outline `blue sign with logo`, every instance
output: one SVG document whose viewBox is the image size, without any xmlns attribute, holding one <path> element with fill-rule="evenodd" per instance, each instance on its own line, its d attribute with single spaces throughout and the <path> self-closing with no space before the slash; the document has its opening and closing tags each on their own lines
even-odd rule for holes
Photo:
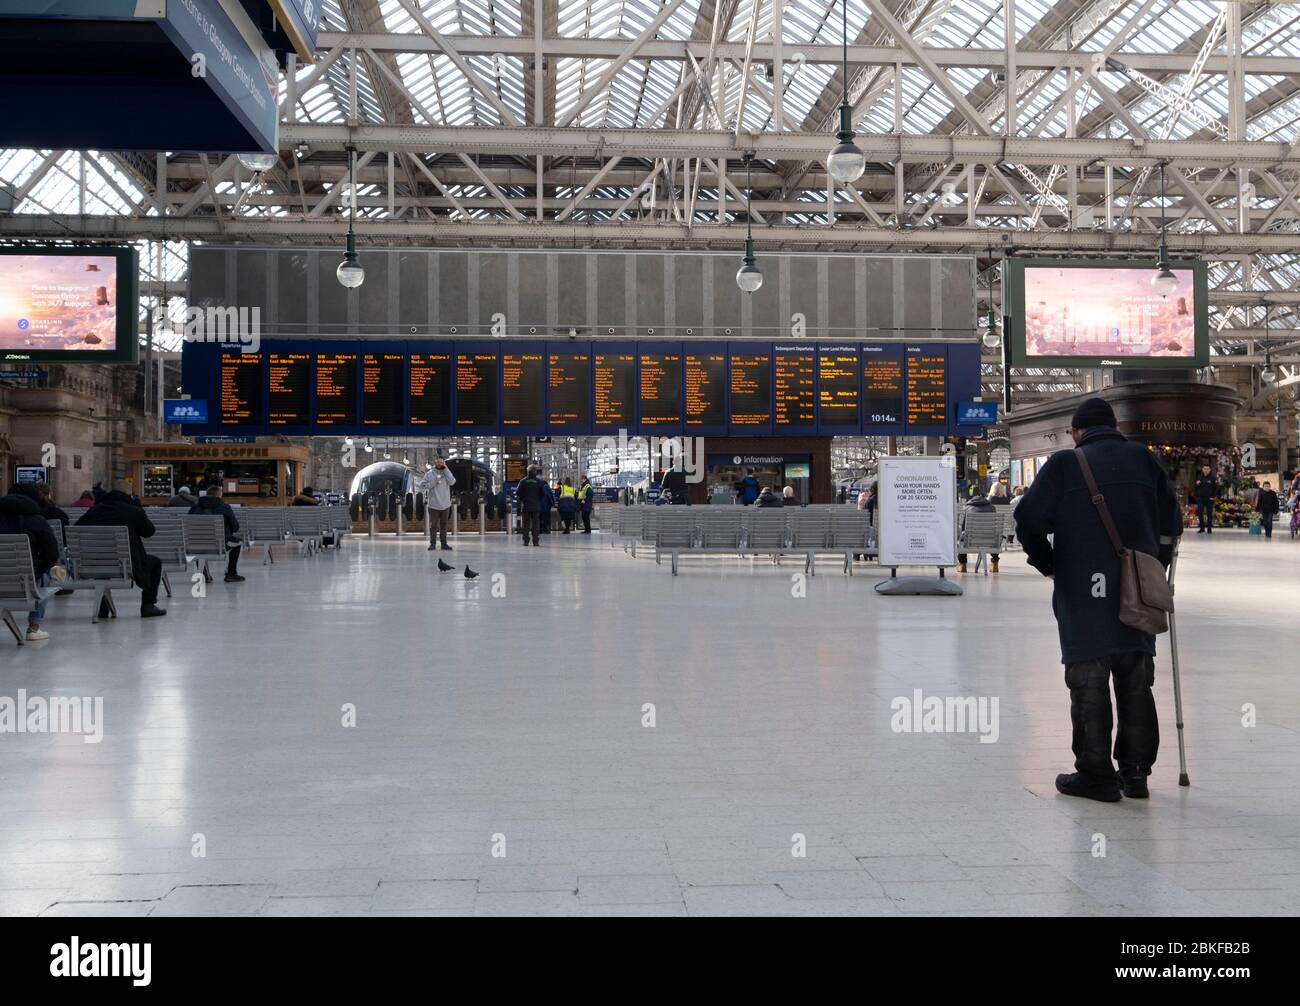
<svg viewBox="0 0 1300 1006">
<path fill-rule="evenodd" d="M 956 406 L 957 412 L 956 422 L 958 426 L 984 426 L 997 424 L 997 402 L 958 402 Z"/>
<path fill-rule="evenodd" d="M 164 421 L 168 424 L 206 424 L 208 420 L 208 404 L 206 400 L 164 400 Z"/>
</svg>

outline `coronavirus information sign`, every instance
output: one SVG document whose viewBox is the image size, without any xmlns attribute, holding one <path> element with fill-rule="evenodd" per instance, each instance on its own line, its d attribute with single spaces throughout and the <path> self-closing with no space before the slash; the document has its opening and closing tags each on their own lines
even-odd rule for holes
<svg viewBox="0 0 1300 1006">
<path fill-rule="evenodd" d="M 956 513 L 956 465 L 952 457 L 888 457 L 879 459 L 878 505 L 879 521 L 879 563 L 887 567 L 914 566 L 954 566 L 956 561 L 955 517 Z"/>
</svg>

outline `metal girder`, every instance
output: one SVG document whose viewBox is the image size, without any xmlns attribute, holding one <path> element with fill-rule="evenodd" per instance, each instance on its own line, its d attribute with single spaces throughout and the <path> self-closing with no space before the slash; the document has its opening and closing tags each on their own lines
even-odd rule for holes
<svg viewBox="0 0 1300 1006">
<path fill-rule="evenodd" d="M 730 130 L 615 129 L 449 126 L 348 125 L 300 122 L 281 125 L 281 145 L 306 143 L 316 150 L 344 150 L 350 142 L 359 150 L 407 150 L 535 156 L 539 154 L 606 158 L 614 152 L 631 157 L 728 157 L 749 149 L 764 160 L 818 159 L 825 153 L 826 135 L 819 133 L 761 133 L 738 142 Z M 1094 137 L 1074 139 L 1032 137 L 1011 140 L 997 136 L 974 136 L 858 134 L 857 142 L 869 161 L 960 162 L 1083 165 L 1105 162 L 1128 166 L 1154 166 L 1162 162 L 1185 166 L 1222 166 L 1242 164 L 1300 169 L 1300 149 L 1279 141 L 1150 140 Z"/>
<path fill-rule="evenodd" d="M 665 220 L 644 220 L 626 223 L 583 223 L 525 220 L 460 221 L 362 218 L 356 221 L 357 234 L 368 241 L 402 243 L 436 242 L 440 246 L 476 245 L 567 246 L 578 237 L 592 247 L 737 248 L 743 243 L 743 231 L 731 226 L 697 222 L 691 227 Z M 874 250 L 980 251 L 991 245 L 1020 252 L 1044 251 L 1152 257 L 1151 235 L 1094 231 L 1027 231 L 989 227 L 885 228 L 860 226 L 770 225 L 755 229 L 754 240 L 761 249 L 804 249 L 828 246 Z M 342 225 L 336 220 L 296 217 L 179 218 L 54 215 L 18 215 L 5 219 L 5 235 L 16 238 L 155 239 L 212 239 L 224 233 L 228 238 L 273 241 L 297 238 L 341 239 Z M 1294 233 L 1247 233 L 1169 233 L 1168 244 L 1173 253 L 1208 257 L 1260 253 L 1295 253 L 1298 239 Z"/>
<path fill-rule="evenodd" d="M 445 51 L 432 39 L 415 33 L 355 33 L 325 31 L 320 33 L 317 48 L 327 51 L 341 45 L 398 53 L 435 53 Z M 459 35 L 447 33 L 441 37 L 460 55 L 500 55 L 525 59 L 536 52 L 533 35 L 514 36 Z M 624 38 L 589 38 L 577 36 L 564 38 L 548 37 L 540 40 L 545 57 L 567 58 L 616 59 L 626 46 Z M 931 62 L 942 67 L 1002 70 L 1006 59 L 1003 48 L 950 48 L 921 45 L 920 50 Z M 1092 66 L 1092 52 L 1017 48 L 1016 57 L 1018 71 L 1087 70 Z M 1190 71 L 1195 58 L 1191 54 L 1118 51 L 1114 54 L 1129 68 L 1148 73 L 1179 74 Z M 892 67 L 899 62 L 907 68 L 921 65 L 902 45 L 871 45 L 850 43 L 848 55 L 850 64 Z M 681 62 L 689 55 L 698 61 L 707 57 L 710 48 L 708 36 L 684 41 L 648 40 L 638 51 L 643 58 Z M 800 43 L 783 40 L 781 47 L 786 62 L 802 55 L 806 64 L 840 64 L 843 52 L 839 44 Z M 1300 57 L 1277 55 L 1244 56 L 1242 66 L 1247 75 L 1282 76 L 1300 73 Z M 776 61 L 776 48 L 771 42 L 755 40 L 751 58 L 756 65 L 767 65 Z M 744 41 L 718 41 L 716 58 L 743 61 L 745 53 Z M 1228 68 L 1227 56 L 1212 56 L 1205 62 L 1204 73 L 1225 74 Z"/>
</svg>

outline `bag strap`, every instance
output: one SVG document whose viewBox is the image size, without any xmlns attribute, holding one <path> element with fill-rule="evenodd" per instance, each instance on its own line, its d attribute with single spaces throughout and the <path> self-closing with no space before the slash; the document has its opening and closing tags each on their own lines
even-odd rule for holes
<svg viewBox="0 0 1300 1006">
<path fill-rule="evenodd" d="M 1107 505 L 1104 496 L 1099 489 L 1082 448 L 1076 447 L 1073 452 L 1076 457 L 1084 479 L 1091 494 L 1091 500 L 1097 509 L 1101 520 L 1118 555 L 1123 555 L 1125 549 Z"/>
</svg>

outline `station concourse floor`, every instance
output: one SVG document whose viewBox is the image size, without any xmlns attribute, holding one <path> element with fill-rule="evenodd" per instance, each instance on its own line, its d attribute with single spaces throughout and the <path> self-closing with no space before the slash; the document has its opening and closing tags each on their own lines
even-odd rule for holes
<svg viewBox="0 0 1300 1006">
<path fill-rule="evenodd" d="M 214 583 L 201 599 L 177 576 L 167 618 L 141 622 L 136 591 L 120 594 L 118 620 L 91 625 L 87 594 L 55 599 L 47 623 L 52 640 L 20 648 L 0 639 L 0 695 L 103 696 L 103 742 L 67 735 L 0 733 L 0 913 L 11 915 L 365 914 L 1240 915 L 1300 913 L 1300 659 L 1295 648 L 1300 546 L 1283 531 L 1270 542 L 1231 530 L 1185 538 L 1178 573 L 1178 625 L 1191 788 L 1180 790 L 1167 636 L 1160 639 L 1156 682 L 1163 740 L 1149 800 L 1102 804 L 1057 795 L 1055 773 L 1072 770 L 1068 704 L 1046 582 L 1011 552 L 996 576 L 963 575 L 964 597 L 881 597 L 872 590 L 883 571 L 861 564 L 851 579 L 827 558 L 801 598 L 791 593 L 802 560 L 685 559 L 681 574 L 610 548 L 606 536 L 549 536 L 537 550 L 497 537 L 460 536 L 454 553 L 428 553 L 421 539 L 349 538 L 338 552 L 242 562 L 245 584 Z M 891 701 L 923 695 L 999 698 L 997 742 L 969 733 L 894 733 Z M 439 576 L 434 557 L 448 556 L 458 571 Z M 483 575 L 472 584 L 459 574 L 466 561 Z M 343 726 L 345 704 L 355 705 L 355 726 Z M 1257 724 L 1242 726 L 1248 702 Z"/>
</svg>

